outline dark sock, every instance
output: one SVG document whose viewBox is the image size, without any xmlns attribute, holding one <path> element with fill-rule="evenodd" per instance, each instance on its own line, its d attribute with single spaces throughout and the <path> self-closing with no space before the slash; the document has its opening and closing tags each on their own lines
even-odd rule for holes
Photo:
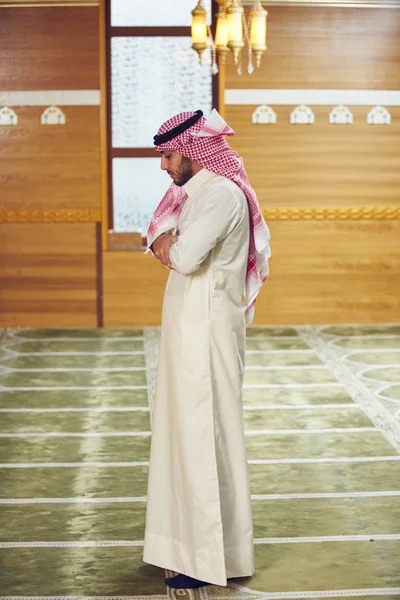
<svg viewBox="0 0 400 600">
<path fill-rule="evenodd" d="M 188 576 L 182 574 L 165 579 L 165 583 L 170 587 L 176 589 L 195 589 L 209 585 L 208 583 L 204 582 Z"/>
</svg>

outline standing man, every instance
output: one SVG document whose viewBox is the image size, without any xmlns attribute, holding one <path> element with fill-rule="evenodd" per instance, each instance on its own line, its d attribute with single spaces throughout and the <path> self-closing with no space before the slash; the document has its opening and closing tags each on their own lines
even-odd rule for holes
<svg viewBox="0 0 400 600">
<path fill-rule="evenodd" d="M 156 257 L 171 270 L 164 297 L 149 476 L 144 561 L 180 573 L 165 581 L 170 587 L 180 589 L 197 588 L 209 584 L 226 586 L 228 578 L 250 576 L 254 573 L 252 519 L 243 420 L 242 397 L 245 351 L 245 314 L 251 323 L 257 294 L 268 273 L 269 232 L 261 214 L 256 196 L 248 181 L 242 159 L 230 147 L 224 137 L 235 134 L 214 109 L 207 121 L 201 111 L 179 114 L 162 125 L 154 139 L 156 150 L 161 152 L 161 168 L 167 171 L 173 182 L 155 212 L 148 231 L 148 243 Z"/>
</svg>

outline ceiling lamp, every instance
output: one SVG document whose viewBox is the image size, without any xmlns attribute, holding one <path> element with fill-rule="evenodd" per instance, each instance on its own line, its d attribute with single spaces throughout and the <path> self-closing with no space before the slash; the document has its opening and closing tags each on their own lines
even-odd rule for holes
<svg viewBox="0 0 400 600">
<path fill-rule="evenodd" d="M 247 43 L 248 65 L 247 69 L 249 73 L 253 73 L 253 53 L 256 61 L 256 67 L 260 66 L 262 54 L 267 50 L 266 39 L 266 29 L 267 11 L 261 6 L 261 0 L 254 0 L 248 19 L 245 18 L 242 0 L 218 0 L 219 6 L 216 25 L 215 41 L 212 34 L 211 29 L 207 24 L 207 14 L 202 0 L 198 0 L 198 4 L 192 11 L 192 48 L 198 53 L 200 63 L 203 64 L 205 50 L 210 46 L 212 53 L 212 74 L 218 73 L 217 56 L 219 64 L 225 64 L 227 55 L 231 52 L 239 75 L 241 71 L 241 58 L 242 50 Z"/>
</svg>

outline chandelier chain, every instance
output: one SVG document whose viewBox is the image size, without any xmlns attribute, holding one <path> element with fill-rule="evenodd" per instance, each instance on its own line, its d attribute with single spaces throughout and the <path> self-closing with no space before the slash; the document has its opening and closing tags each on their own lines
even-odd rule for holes
<svg viewBox="0 0 400 600">
<path fill-rule="evenodd" d="M 242 18 L 245 37 L 247 43 L 248 53 L 248 72 L 249 74 L 253 73 L 254 69 L 252 59 L 252 49 L 249 31 L 250 29 L 250 15 L 248 18 L 248 22 L 246 22 L 246 18 L 244 13 L 242 17 Z M 256 2 L 253 3 L 256 4 Z"/>
<path fill-rule="evenodd" d="M 212 75 L 218 74 L 217 55 L 215 41 L 213 36 L 211 27 L 208 24 L 208 33 L 210 41 L 211 51 L 211 71 Z"/>
</svg>

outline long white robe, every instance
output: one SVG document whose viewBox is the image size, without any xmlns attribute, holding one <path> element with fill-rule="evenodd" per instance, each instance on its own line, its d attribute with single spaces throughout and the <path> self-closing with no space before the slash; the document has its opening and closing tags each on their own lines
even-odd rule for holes
<svg viewBox="0 0 400 600">
<path fill-rule="evenodd" d="M 247 266 L 249 235 L 248 205 L 244 194 L 236 184 L 203 168 L 185 186 L 188 197 L 184 204 L 179 223 L 179 241 L 171 247 L 170 256 L 173 267 L 166 288 L 163 306 L 161 338 L 153 423 L 144 554 L 143 561 L 224 587 L 228 578 L 253 575 L 253 531 L 243 421 L 242 390 L 245 350 L 245 330 L 243 294 Z"/>
</svg>

